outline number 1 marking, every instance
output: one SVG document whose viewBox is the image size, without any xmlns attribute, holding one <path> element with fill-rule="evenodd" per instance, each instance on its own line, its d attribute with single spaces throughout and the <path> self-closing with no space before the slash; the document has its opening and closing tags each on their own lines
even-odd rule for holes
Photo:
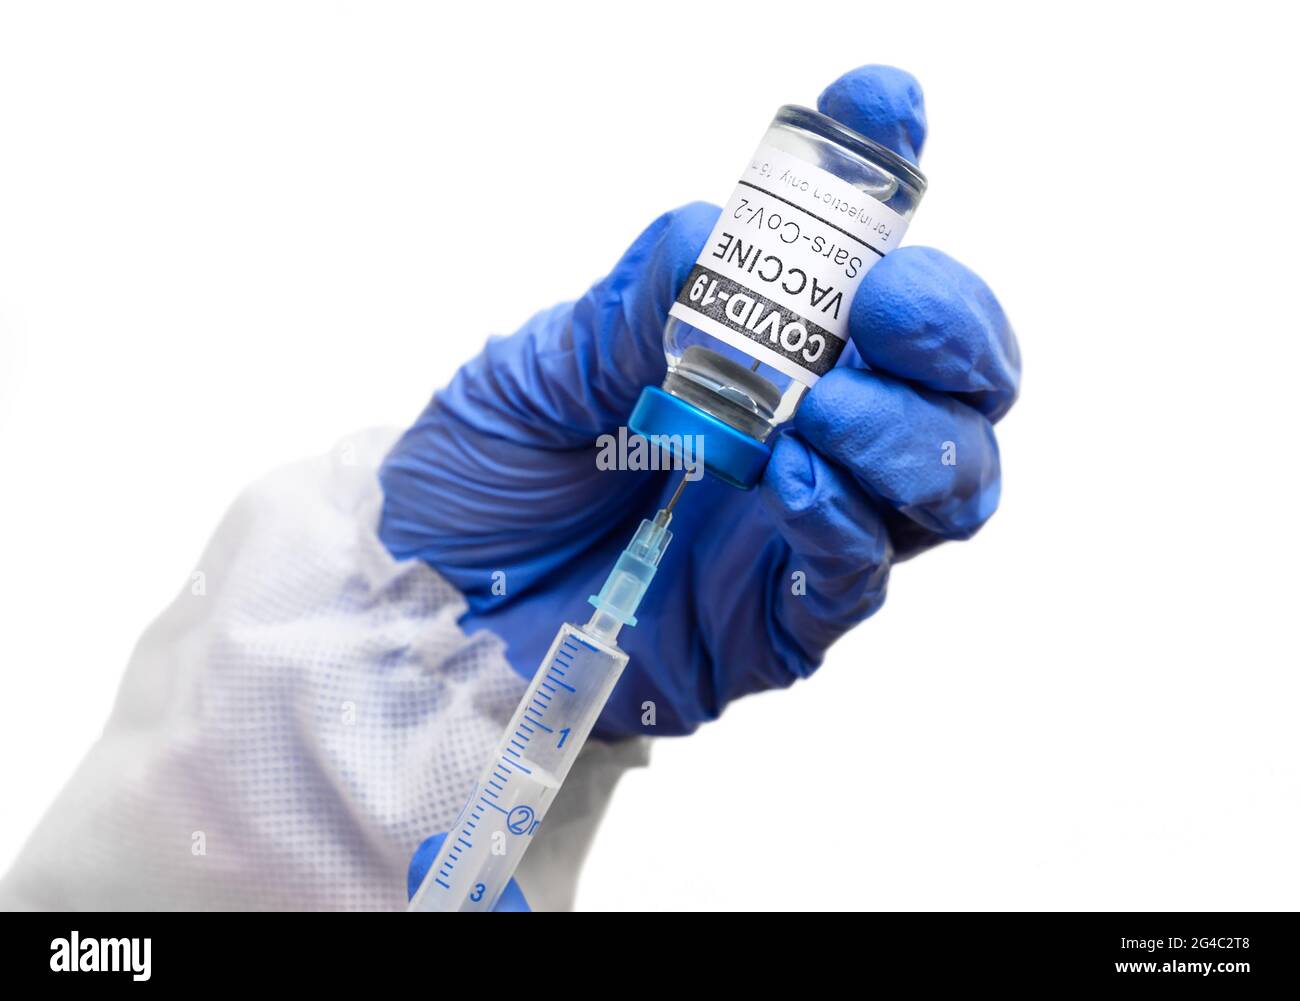
<svg viewBox="0 0 1300 1001">
<path fill-rule="evenodd" d="M 560 737 L 556 748 L 562 748 L 565 741 L 570 732 L 570 728 L 565 727 L 559 731 Z"/>
</svg>

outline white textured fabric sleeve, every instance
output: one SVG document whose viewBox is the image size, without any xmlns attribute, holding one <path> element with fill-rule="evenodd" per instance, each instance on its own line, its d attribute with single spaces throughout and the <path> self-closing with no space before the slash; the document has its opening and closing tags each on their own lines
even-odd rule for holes
<svg viewBox="0 0 1300 1001">
<path fill-rule="evenodd" d="M 458 626 L 465 600 L 448 582 L 421 562 L 394 562 L 375 534 L 382 501 L 376 471 L 395 434 L 370 431 L 345 441 L 328 455 L 286 467 L 249 488 L 232 506 L 202 557 L 199 575 L 138 641 L 106 730 L 41 822 L 0 886 L 0 907 L 50 909 L 393 909 L 405 907 L 409 857 L 425 836 L 449 829 L 525 687 L 504 659 L 502 641 L 487 632 L 466 636 Z M 572 771 L 518 877 L 535 910 L 571 907 L 579 867 L 615 783 L 625 768 L 645 762 L 646 741 L 589 745 Z"/>
</svg>

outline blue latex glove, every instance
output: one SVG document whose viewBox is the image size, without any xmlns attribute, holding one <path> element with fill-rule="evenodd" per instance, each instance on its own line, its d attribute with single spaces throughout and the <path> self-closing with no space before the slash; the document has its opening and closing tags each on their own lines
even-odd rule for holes
<svg viewBox="0 0 1300 1001">
<path fill-rule="evenodd" d="M 816 669 L 830 644 L 881 606 L 891 564 L 941 542 L 970 537 L 996 510 L 1001 485 L 993 426 L 1016 398 L 1020 366 L 1017 343 L 1000 306 L 980 278 L 937 250 L 905 246 L 874 265 L 852 303 L 850 347 L 843 361 L 810 391 L 791 425 L 781 431 L 760 488 L 745 493 L 708 478 L 688 486 L 671 524 L 675 536 L 633 627 L 619 638 L 632 659 L 595 731 L 602 736 L 687 733 L 743 694 L 788 685 Z M 588 619 L 587 596 L 596 592 L 638 523 L 662 505 L 681 474 L 598 471 L 594 440 L 625 423 L 643 386 L 659 386 L 666 372 L 661 337 L 666 314 L 718 215 L 718 208 L 694 203 L 659 218 L 641 235 L 609 274 L 580 299 L 539 313 L 513 336 L 494 339 L 442 389 L 388 457 L 380 473 L 385 499 L 380 535 L 396 558 L 422 558 L 455 584 L 469 600 L 465 629 L 490 629 L 506 641 L 509 660 L 521 675 L 530 679 L 561 622 Z M 819 99 L 820 110 L 912 159 L 926 136 L 921 91 L 912 76 L 888 67 L 864 67 L 839 78 Z M 642 705 L 654 702 L 656 726 L 642 726 Z M 504 571 L 505 594 L 493 594 L 496 571 Z M 791 585 L 796 571 L 803 571 L 806 594 Z"/>
<path fill-rule="evenodd" d="M 438 833 L 425 840 L 416 850 L 408 868 L 408 899 L 414 896 L 447 837 L 447 833 Z M 493 908 L 493 912 L 530 912 L 531 910 L 517 881 L 512 878 L 502 892 L 501 896 Z"/>
</svg>

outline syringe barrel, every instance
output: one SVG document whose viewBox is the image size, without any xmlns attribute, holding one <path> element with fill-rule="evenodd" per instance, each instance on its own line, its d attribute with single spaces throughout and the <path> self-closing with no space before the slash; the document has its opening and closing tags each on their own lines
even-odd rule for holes
<svg viewBox="0 0 1300 1001">
<path fill-rule="evenodd" d="M 486 911 L 492 908 L 517 867 L 627 663 L 628 654 L 577 626 L 564 624 L 542 662 L 490 762 L 476 784 L 409 907 L 414 911 Z"/>
</svg>

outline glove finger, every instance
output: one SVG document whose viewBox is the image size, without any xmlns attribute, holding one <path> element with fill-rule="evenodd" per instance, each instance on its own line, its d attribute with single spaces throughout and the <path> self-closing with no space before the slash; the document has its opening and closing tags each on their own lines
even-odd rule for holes
<svg viewBox="0 0 1300 1001">
<path fill-rule="evenodd" d="M 492 910 L 497 913 L 531 913 L 531 909 L 517 881 L 511 878 Z"/>
<path fill-rule="evenodd" d="M 437 395 L 438 404 L 449 414 L 495 438 L 542 448 L 564 449 L 588 446 L 594 436 L 623 424 L 645 385 L 659 385 L 667 369 L 661 340 L 668 311 L 717 219 L 719 208 L 694 202 L 657 218 L 636 240 L 611 271 L 576 302 L 561 305 L 534 316 L 516 335 L 491 340 L 483 352 L 459 371 L 450 386 Z"/>
<path fill-rule="evenodd" d="M 995 422 L 1005 414 L 1017 398 L 1022 364 L 1017 341 L 1003 310 L 987 285 L 974 273 L 947 255 L 927 247 L 903 247 L 877 263 L 866 275 L 855 296 L 850 316 L 850 335 L 866 365 L 916 384 L 954 395 Z"/>
<path fill-rule="evenodd" d="M 914 162 L 918 162 L 927 131 L 923 93 L 919 84 L 911 74 L 893 67 L 881 65 L 868 65 L 853 70 L 838 78 L 818 97 L 818 108 L 821 112 Z"/>
<path fill-rule="evenodd" d="M 877 372 L 842 368 L 833 369 L 815 385 L 794 418 L 800 435 L 825 457 L 847 469 L 872 497 L 944 539 L 964 539 L 974 534 L 995 511 L 1001 490 L 998 449 L 990 422 L 975 410 L 946 395 L 917 388 Z"/>
<path fill-rule="evenodd" d="M 890 558 L 890 539 L 870 498 L 853 477 L 808 447 L 797 435 L 786 431 L 779 436 L 756 496 L 742 494 L 714 479 L 690 487 L 674 518 L 673 531 L 692 541 L 688 550 L 670 547 L 659 573 L 677 585 L 651 588 L 641 609 L 647 622 L 685 623 L 685 628 L 633 630 L 626 640 L 633 666 L 615 690 L 603 716 L 602 732 L 608 735 L 646 732 L 637 722 L 649 701 L 658 708 L 655 733 L 688 733 L 702 721 L 716 718 L 725 706 L 748 693 L 789 686 L 819 665 L 827 647 L 843 632 L 875 610 L 883 600 Z"/>
<path fill-rule="evenodd" d="M 437 833 L 422 842 L 413 855 L 408 870 L 408 898 L 413 897 L 436 858 L 447 836 L 447 833 Z M 516 880 L 511 879 L 494 908 L 493 912 L 527 912 L 531 910 Z"/>
<path fill-rule="evenodd" d="M 892 555 L 890 537 L 878 510 L 850 472 L 817 453 L 796 434 L 784 433 L 777 439 L 760 488 L 763 501 L 791 551 L 777 582 L 777 620 L 785 633 L 771 642 L 790 674 L 798 677 L 820 662 L 823 651 L 844 632 L 870 615 L 883 603 Z"/>
</svg>

